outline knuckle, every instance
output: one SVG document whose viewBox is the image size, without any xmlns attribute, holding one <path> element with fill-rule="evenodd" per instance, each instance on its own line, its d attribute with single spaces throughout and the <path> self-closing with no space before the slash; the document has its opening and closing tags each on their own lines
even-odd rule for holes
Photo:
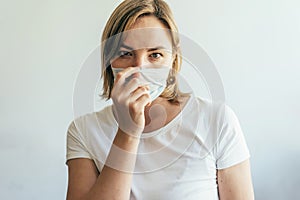
<svg viewBox="0 0 300 200">
<path fill-rule="evenodd" d="M 138 84 L 139 81 L 138 78 L 132 78 L 132 83 L 137 84 Z"/>
<path fill-rule="evenodd" d="M 134 103 L 131 103 L 130 108 L 131 106 L 131 110 L 135 113 L 137 113 L 139 109 L 139 107 L 137 103 L 136 102 L 132 102 Z"/>
<path fill-rule="evenodd" d="M 135 102 L 131 104 L 132 111 L 133 109 L 135 111 L 137 108 L 137 104 Z"/>
<path fill-rule="evenodd" d="M 145 92 L 148 92 L 148 89 L 146 87 L 142 87 L 142 91 Z M 147 93 L 147 94 L 148 94 L 149 93 Z"/>
<path fill-rule="evenodd" d="M 118 74 L 117 72 L 116 78 L 119 79 L 123 76 L 123 72 L 119 72 Z"/>
</svg>

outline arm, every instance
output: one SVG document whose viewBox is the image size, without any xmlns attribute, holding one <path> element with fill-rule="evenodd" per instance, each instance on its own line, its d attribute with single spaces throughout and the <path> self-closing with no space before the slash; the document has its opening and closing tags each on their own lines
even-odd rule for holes
<svg viewBox="0 0 300 200">
<path fill-rule="evenodd" d="M 145 126 L 145 118 L 144 114 L 145 106 L 149 104 L 151 100 L 148 91 L 148 86 L 142 84 L 135 78 L 132 79 L 125 85 L 125 79 L 138 71 L 138 68 L 130 67 L 117 74 L 111 96 L 113 103 L 114 113 L 116 116 L 118 122 L 119 128 L 112 145 L 104 166 L 99 176 L 96 172 L 95 164 L 91 160 L 85 159 L 75 159 L 68 162 L 69 170 L 69 184 L 67 196 L 67 200 L 82 200 L 121 199 L 119 200 L 129 199 L 131 190 L 132 174 L 136 160 L 136 154 L 138 150 L 139 138 Z"/>
<path fill-rule="evenodd" d="M 129 199 L 131 186 L 132 177 L 132 173 L 124 172 L 110 167 L 106 165 L 103 167 L 100 176 L 95 165 L 93 161 L 89 159 L 72 159 L 67 162 L 68 166 L 69 175 L 69 179 L 67 196 L 67 200 L 72 200 L 115 199 Z M 137 152 L 137 149 L 139 140 L 136 138 L 131 138 L 126 134 L 119 130 L 114 140 L 114 144 L 120 148 L 127 151 L 133 153 Z M 112 148 L 106 162 L 111 162 L 111 166 L 115 164 L 113 163 L 116 159 L 116 156 L 119 164 L 122 162 L 123 166 L 117 166 L 126 169 L 130 169 L 135 163 L 135 157 L 129 156 L 134 154 L 130 154 L 119 156 L 114 153 Z"/>
<path fill-rule="evenodd" d="M 254 199 L 254 195 L 251 177 L 250 167 L 250 163 L 249 160 L 247 160 L 243 162 L 228 168 L 222 169 L 217 172 L 218 187 L 220 200 L 252 200 Z"/>
</svg>

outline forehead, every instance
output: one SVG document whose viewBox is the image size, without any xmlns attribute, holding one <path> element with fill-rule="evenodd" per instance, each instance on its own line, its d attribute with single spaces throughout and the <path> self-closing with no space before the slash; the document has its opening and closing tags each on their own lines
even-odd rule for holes
<svg viewBox="0 0 300 200">
<path fill-rule="evenodd" d="M 160 20 L 153 16 L 145 16 L 138 19 L 129 30 L 124 32 L 122 38 L 122 43 L 135 49 L 151 48 L 159 46 L 163 46 L 168 49 L 172 49 L 172 41 L 170 31 Z"/>
</svg>

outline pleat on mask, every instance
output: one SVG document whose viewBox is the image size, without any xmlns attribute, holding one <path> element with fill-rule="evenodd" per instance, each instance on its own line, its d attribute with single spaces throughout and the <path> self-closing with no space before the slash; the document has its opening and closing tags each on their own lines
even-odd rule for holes
<svg viewBox="0 0 300 200">
<path fill-rule="evenodd" d="M 149 94 L 151 98 L 152 101 L 156 99 L 164 90 L 166 86 L 167 79 L 169 74 L 170 68 L 165 66 L 154 67 L 148 66 L 142 66 L 144 67 L 140 67 L 139 73 L 142 75 L 138 77 L 142 84 L 143 83 L 148 85 L 149 87 Z M 115 78 L 117 74 L 118 73 L 126 68 L 113 68 L 112 66 L 112 70 Z M 127 82 L 133 77 L 127 77 L 125 82 Z"/>
</svg>

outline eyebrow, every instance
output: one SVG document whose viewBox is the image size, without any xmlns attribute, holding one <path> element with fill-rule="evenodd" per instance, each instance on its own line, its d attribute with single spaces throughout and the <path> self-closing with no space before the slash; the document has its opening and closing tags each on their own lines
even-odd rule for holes
<svg viewBox="0 0 300 200">
<path fill-rule="evenodd" d="M 158 47 L 151 48 L 147 48 L 148 51 L 154 51 L 158 50 L 163 49 L 167 50 L 167 48 L 163 46 L 156 46 Z M 123 44 L 119 47 L 122 48 L 122 47 L 132 51 L 135 50 L 135 49 L 125 44 Z"/>
</svg>

